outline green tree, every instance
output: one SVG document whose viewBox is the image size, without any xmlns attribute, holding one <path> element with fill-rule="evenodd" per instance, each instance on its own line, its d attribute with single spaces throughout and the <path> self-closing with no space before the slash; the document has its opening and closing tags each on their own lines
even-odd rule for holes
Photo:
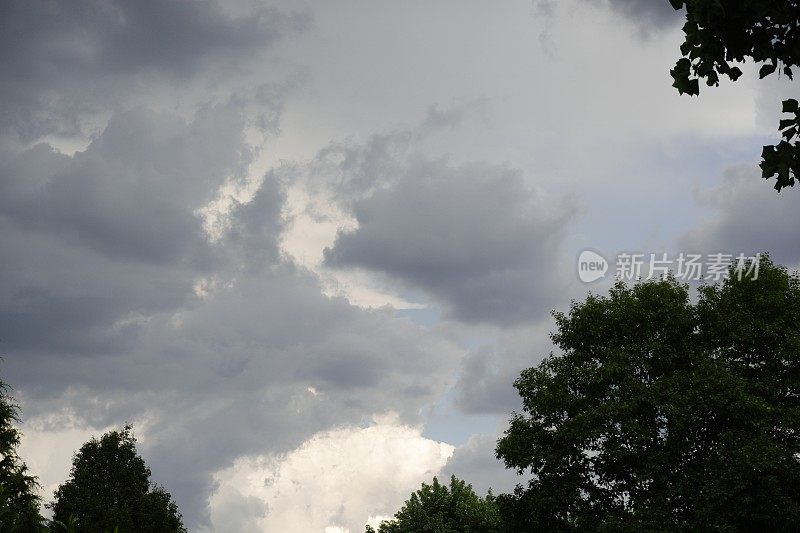
<svg viewBox="0 0 800 533">
<path fill-rule="evenodd" d="M 494 497 L 490 491 L 485 498 L 478 497 L 469 484 L 452 476 L 449 486 L 440 484 L 435 476 L 431 485 L 423 483 L 421 488 L 412 494 L 400 511 L 395 514 L 394 519 L 381 522 L 378 533 L 493 533 L 501 531 L 499 510 Z M 374 533 L 374 529 L 367 525 L 366 533 Z"/>
<path fill-rule="evenodd" d="M 555 313 L 557 332 L 551 336 L 562 352 L 523 372 L 515 384 L 523 400 L 522 413 L 515 413 L 505 434 L 498 442 L 496 454 L 510 468 L 533 475 L 526 487 L 518 486 L 513 494 L 497 497 L 506 525 L 512 531 L 790 531 L 800 524 L 800 291 L 800 279 L 763 258 L 757 278 L 733 275 L 718 285 L 700 287 L 697 303 L 692 303 L 687 287 L 671 279 L 615 286 L 607 297 L 591 295 L 583 302 L 573 303 L 568 314 Z"/>
<path fill-rule="evenodd" d="M 169 533 L 185 531 L 180 514 L 170 495 L 161 487 L 150 482 L 151 473 L 144 461 L 136 452 L 134 435 L 130 426 L 126 426 L 120 431 L 113 431 L 105 434 L 99 440 L 95 438 L 84 444 L 74 457 L 69 480 L 60 486 L 55 493 L 55 502 L 51 505 L 54 520 L 66 523 L 76 520 L 80 533 L 98 533 L 117 529 L 121 533 Z"/>
<path fill-rule="evenodd" d="M 35 478 L 29 474 L 26 466 L 19 456 L 17 450 L 21 435 L 15 425 L 18 421 L 18 407 L 14 400 L 8 393 L 8 386 L 0 380 L 0 532 L 29 532 L 41 530 L 43 523 L 39 510 L 40 500 L 37 493 L 37 483 Z"/>
<path fill-rule="evenodd" d="M 761 65 L 759 73 L 760 79 L 779 71 L 791 79 L 794 67 L 800 66 L 800 4 L 795 0 L 669 0 L 676 10 L 686 8 L 686 22 L 683 28 L 685 39 L 680 48 L 682 57 L 671 72 L 675 86 L 681 94 L 698 95 L 700 89 L 699 80 L 704 80 L 708 86 L 718 86 L 721 75 L 735 81 L 743 74 L 735 64 L 749 59 Z M 794 185 L 796 179 L 800 179 L 800 146 L 796 140 L 800 135 L 800 110 L 795 99 L 783 101 L 783 112 L 790 115 L 778 124 L 784 138 L 776 146 L 764 146 L 762 154 L 762 175 L 766 180 L 776 176 L 775 189 L 779 191 L 784 187 Z"/>
</svg>

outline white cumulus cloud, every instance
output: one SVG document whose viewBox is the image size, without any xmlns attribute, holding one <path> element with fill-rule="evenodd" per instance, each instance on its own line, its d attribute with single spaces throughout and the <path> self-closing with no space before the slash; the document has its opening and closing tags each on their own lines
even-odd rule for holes
<svg viewBox="0 0 800 533">
<path fill-rule="evenodd" d="M 423 481 L 429 481 L 446 463 L 453 453 L 454 446 L 423 437 L 420 428 L 400 424 L 395 416 L 377 416 L 369 427 L 348 426 L 318 433 L 284 456 L 252 456 L 239 458 L 231 467 L 218 472 L 215 476 L 218 486 L 210 501 L 212 530 L 248 532 L 266 531 L 338 533 L 362 531 L 365 524 L 393 514 Z"/>
</svg>

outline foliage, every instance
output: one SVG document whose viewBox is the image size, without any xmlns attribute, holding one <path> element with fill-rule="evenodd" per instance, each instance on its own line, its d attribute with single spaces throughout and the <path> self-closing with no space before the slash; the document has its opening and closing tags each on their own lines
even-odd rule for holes
<svg viewBox="0 0 800 533">
<path fill-rule="evenodd" d="M 412 494 L 400 511 L 396 513 L 393 520 L 381 522 L 377 533 L 492 533 L 501 531 L 499 510 L 491 490 L 485 498 L 477 496 L 470 485 L 452 475 L 449 487 L 440 483 L 435 476 L 431 485 L 423 483 L 421 488 Z M 366 533 L 374 533 L 374 529 L 367 525 Z"/>
<path fill-rule="evenodd" d="M 763 78 L 777 71 L 792 79 L 793 68 L 800 65 L 800 3 L 794 0 L 669 0 L 675 10 L 686 8 L 686 22 L 683 28 L 685 39 L 680 48 L 682 57 L 671 72 L 675 86 L 681 94 L 698 95 L 700 90 L 699 80 L 703 78 L 708 86 L 717 86 L 721 75 L 735 81 L 742 75 L 742 71 L 732 63 L 742 62 L 749 58 L 760 65 L 759 77 Z M 779 122 L 784 138 L 777 146 L 765 146 L 762 153 L 762 172 L 765 179 L 777 176 L 775 189 L 779 191 L 784 187 L 793 186 L 796 179 L 800 179 L 800 144 L 791 142 L 800 132 L 800 115 L 796 99 L 783 101 L 783 113 L 790 113 L 790 117 Z"/>
<path fill-rule="evenodd" d="M 50 526 L 50 532 L 53 533 L 59 532 L 72 533 L 77 533 L 78 521 L 74 515 L 70 515 L 65 521 L 56 520 L 52 520 Z"/>
<path fill-rule="evenodd" d="M 134 438 L 131 426 L 125 426 L 122 430 L 107 433 L 98 440 L 94 438 L 82 446 L 73 459 L 70 479 L 57 489 L 52 507 L 54 520 L 67 524 L 77 522 L 80 533 L 91 533 L 117 530 L 122 533 L 164 533 L 185 531 L 180 514 L 170 495 L 162 488 L 150 482 L 150 471 L 136 451 Z"/>
<path fill-rule="evenodd" d="M 533 474 L 529 484 L 497 499 L 507 528 L 514 531 L 780 531 L 793 530 L 800 518 L 800 279 L 763 258 L 757 279 L 733 275 L 719 285 L 701 287 L 697 303 L 691 303 L 688 288 L 671 279 L 638 283 L 632 287 L 617 284 L 607 297 L 591 295 L 582 303 L 574 302 L 568 314 L 555 313 L 557 332 L 551 337 L 562 352 L 523 372 L 515 384 L 523 400 L 523 413 L 515 413 L 495 452 L 509 468 Z"/>
<path fill-rule="evenodd" d="M 36 491 L 37 487 L 36 479 L 28 474 L 28 469 L 18 455 L 17 450 L 21 434 L 13 425 L 18 421 L 18 406 L 8 394 L 8 386 L 0 380 L 0 532 L 29 532 L 41 529 L 43 520 L 39 512 L 39 498 Z"/>
</svg>

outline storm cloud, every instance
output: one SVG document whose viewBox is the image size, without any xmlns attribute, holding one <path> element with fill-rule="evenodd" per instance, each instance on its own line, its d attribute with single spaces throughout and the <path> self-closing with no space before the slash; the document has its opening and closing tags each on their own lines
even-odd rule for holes
<svg viewBox="0 0 800 533">
<path fill-rule="evenodd" d="M 236 105 L 199 109 L 192 121 L 140 109 L 115 116 L 86 150 L 68 157 L 40 144 L 10 161 L 3 171 L 1 212 L 3 249 L 14 251 L 2 265 L 0 335 L 9 354 L 7 369 L 13 381 L 38 402 L 25 409 L 29 417 L 65 409 L 99 428 L 121 420 L 148 419 L 146 454 L 169 484 L 189 520 L 203 522 L 213 474 L 243 454 L 287 451 L 314 433 L 335 424 L 354 423 L 370 411 L 394 411 L 408 421 L 437 394 L 461 350 L 452 343 L 392 317 L 391 312 L 360 310 L 343 300 L 324 297 L 315 277 L 287 260 L 279 251 L 285 191 L 276 173 L 265 174 L 248 201 L 235 201 L 227 213 L 224 233 L 213 241 L 205 232 L 199 210 L 224 183 L 240 181 L 252 154 L 242 136 L 245 126 L 241 110 Z"/>
<path fill-rule="evenodd" d="M 506 167 L 479 163 L 454 166 L 440 161 L 414 161 L 388 186 L 353 204 L 353 213 L 359 226 L 355 231 L 339 233 L 333 246 L 325 251 L 326 265 L 338 267 L 361 268 L 383 273 L 425 290 L 444 304 L 452 317 L 463 321 L 512 323 L 537 318 L 548 312 L 559 287 L 558 246 L 575 208 L 567 201 L 546 202 L 526 186 L 519 172 Z"/>
<path fill-rule="evenodd" d="M 145 2 L 81 0 L 68 5 L 40 0 L 29 1 L 13 0 L 0 6 L 0 128 L 13 131 L 26 141 L 47 134 L 67 135 L 80 133 L 86 116 L 118 108 L 125 98 L 142 91 L 149 91 L 159 78 L 172 83 L 183 83 L 203 69 L 225 65 L 229 69 L 248 56 L 286 35 L 302 31 L 309 23 L 308 14 L 280 11 L 271 7 L 257 6 L 250 12 L 230 14 L 214 0 Z"/>
<path fill-rule="evenodd" d="M 767 181 L 761 178 L 760 169 L 750 163 L 726 167 L 716 186 L 697 191 L 696 198 L 699 203 L 710 208 L 710 213 L 682 237 L 680 242 L 682 249 L 717 251 L 734 254 L 743 253 L 747 255 L 766 252 L 771 254 L 772 260 L 791 267 L 800 266 L 800 241 L 796 229 L 800 223 L 800 214 L 797 209 L 792 189 L 777 194 Z"/>
</svg>

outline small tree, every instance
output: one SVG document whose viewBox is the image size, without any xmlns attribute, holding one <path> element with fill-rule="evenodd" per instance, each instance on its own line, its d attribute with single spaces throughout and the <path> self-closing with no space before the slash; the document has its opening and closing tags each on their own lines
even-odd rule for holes
<svg viewBox="0 0 800 533">
<path fill-rule="evenodd" d="M 82 533 L 98 533 L 117 530 L 121 533 L 168 533 L 185 531 L 180 514 L 170 495 L 161 487 L 150 483 L 150 471 L 136 451 L 134 438 L 131 426 L 125 426 L 122 430 L 107 433 L 99 439 L 93 438 L 75 454 L 69 480 L 60 486 L 55 493 L 55 502 L 51 505 L 54 520 L 66 523 L 75 519 Z"/>
<path fill-rule="evenodd" d="M 34 532 L 41 529 L 43 520 L 39 512 L 39 500 L 36 479 L 28 474 L 28 469 L 17 453 L 21 435 L 14 425 L 18 420 L 18 408 L 14 400 L 8 393 L 8 386 L 0 380 L 0 532 Z"/>
<path fill-rule="evenodd" d="M 484 499 L 477 496 L 470 485 L 452 475 L 449 487 L 439 483 L 435 476 L 431 485 L 423 483 L 421 488 L 412 494 L 401 510 L 396 513 L 393 520 L 381 522 L 378 533 L 493 533 L 501 531 L 499 510 L 490 491 Z M 366 533 L 374 533 L 374 528 L 367 526 Z"/>
<path fill-rule="evenodd" d="M 800 522 L 800 279 L 763 259 L 757 280 L 732 276 L 719 285 L 702 287 L 696 304 L 691 303 L 687 287 L 670 280 L 643 282 L 630 287 L 618 283 L 607 298 L 591 295 L 583 302 L 573 304 L 568 314 L 555 314 L 558 329 L 552 338 L 563 354 L 550 356 L 537 367 L 525 370 L 515 384 L 523 400 L 523 412 L 515 414 L 496 451 L 507 467 L 533 475 L 527 487 L 518 486 L 514 494 L 498 497 L 509 531 L 790 531 Z"/>
</svg>

